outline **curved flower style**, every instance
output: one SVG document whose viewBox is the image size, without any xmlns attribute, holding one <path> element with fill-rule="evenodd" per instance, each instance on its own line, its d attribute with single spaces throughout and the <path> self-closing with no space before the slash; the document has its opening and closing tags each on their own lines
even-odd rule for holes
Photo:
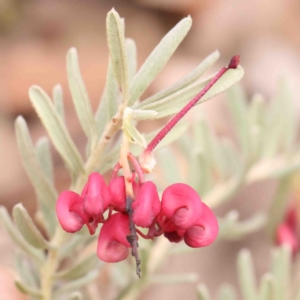
<svg viewBox="0 0 300 300">
<path fill-rule="evenodd" d="M 161 211 L 160 215 L 168 218 L 164 220 L 164 224 L 161 224 L 162 228 L 163 226 L 170 221 L 179 229 L 188 229 L 197 224 L 198 219 L 201 214 L 202 210 L 201 200 L 196 191 L 188 185 L 180 183 L 175 184 L 171 185 L 163 192 L 162 198 Z"/>
<path fill-rule="evenodd" d="M 73 233 L 80 230 L 84 224 L 88 221 L 89 217 L 83 210 L 83 198 L 77 194 L 71 191 L 63 191 L 60 195 L 57 201 L 56 206 L 56 212 L 60 223 L 63 229 L 68 232 Z"/>
<path fill-rule="evenodd" d="M 211 210 L 206 204 L 202 203 L 202 213 L 200 217 L 195 226 L 192 227 L 185 232 L 184 236 L 184 240 L 187 245 L 194 248 L 203 247 L 207 246 L 214 242 L 218 234 L 219 229 L 217 220 L 215 216 Z"/>
<path fill-rule="evenodd" d="M 129 253 L 129 249 L 131 246 L 126 237 L 130 234 L 129 225 L 129 218 L 127 215 L 120 213 L 116 213 L 110 217 L 108 221 L 104 224 L 102 228 L 98 239 L 98 243 L 97 254 L 100 259 L 106 262 L 118 262 L 123 260 L 127 257 Z"/>
<path fill-rule="evenodd" d="M 150 181 L 143 183 L 137 194 L 136 198 L 132 205 L 134 211 L 132 221 L 137 225 L 145 228 L 149 227 L 152 223 L 155 217 L 160 213 L 161 205 L 157 191 L 157 189 L 154 183 Z"/>
</svg>

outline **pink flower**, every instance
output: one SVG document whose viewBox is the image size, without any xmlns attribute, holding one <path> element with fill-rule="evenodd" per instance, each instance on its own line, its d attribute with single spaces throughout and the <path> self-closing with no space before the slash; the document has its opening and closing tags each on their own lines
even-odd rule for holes
<svg viewBox="0 0 300 300">
<path fill-rule="evenodd" d="M 294 255 L 296 254 L 299 248 L 299 243 L 294 231 L 292 229 L 288 224 L 284 222 L 285 223 L 280 224 L 278 228 L 277 229 L 276 236 L 276 240 L 277 244 L 282 245 L 286 245 L 290 247 Z"/>
<path fill-rule="evenodd" d="M 145 227 L 143 228 L 149 227 L 152 223 L 155 217 L 160 213 L 161 205 L 157 191 L 157 189 L 154 183 L 150 181 L 143 183 L 137 194 L 136 198 L 132 205 L 134 211 L 132 221 L 138 226 Z"/>
<path fill-rule="evenodd" d="M 168 221 L 172 221 L 178 229 L 189 229 L 196 224 L 201 214 L 202 210 L 201 200 L 196 191 L 188 185 L 180 183 L 175 184 L 171 185 L 163 191 L 160 217 L 165 216 L 164 223 L 168 223 Z M 160 225 L 164 226 L 163 224 Z"/>
<path fill-rule="evenodd" d="M 81 229 L 84 224 L 88 221 L 89 217 L 83 210 L 83 198 L 77 194 L 71 191 L 63 191 L 60 195 L 57 201 L 56 206 L 56 212 L 60 223 L 63 229 L 68 232 L 73 233 Z"/>
<path fill-rule="evenodd" d="M 130 244 L 125 237 L 130 234 L 129 225 L 129 218 L 127 215 L 120 213 L 116 213 L 110 217 L 108 221 L 102 227 L 99 235 L 98 242 L 97 254 L 100 259 L 106 262 L 118 262 L 123 260 L 127 257 L 129 253 Z"/>
<path fill-rule="evenodd" d="M 218 226 L 218 222 L 215 216 L 211 210 L 206 204 L 202 203 L 202 212 L 196 224 L 192 227 L 187 230 L 184 235 L 184 240 L 187 245 L 194 248 L 203 247 L 207 246 L 214 242 L 218 234 L 219 229 Z"/>
<path fill-rule="evenodd" d="M 299 244 L 298 227 L 298 223 L 297 212 L 295 207 L 291 207 L 286 214 L 284 221 L 278 226 L 276 233 L 276 240 L 277 244 L 281 245 L 283 244 L 288 245 L 291 249 L 294 255 L 298 252 L 300 246 Z"/>
<path fill-rule="evenodd" d="M 111 199 L 110 191 L 103 178 L 99 173 L 94 172 L 89 175 L 88 181 L 83 190 L 81 195 L 84 199 L 84 211 L 91 216 L 97 216 L 102 215 L 109 205 L 110 205 Z"/>
<path fill-rule="evenodd" d="M 115 178 L 109 183 L 109 188 L 111 196 L 111 204 L 112 206 L 116 211 L 125 212 L 126 200 L 126 194 L 125 187 L 124 176 L 120 176 Z"/>
</svg>

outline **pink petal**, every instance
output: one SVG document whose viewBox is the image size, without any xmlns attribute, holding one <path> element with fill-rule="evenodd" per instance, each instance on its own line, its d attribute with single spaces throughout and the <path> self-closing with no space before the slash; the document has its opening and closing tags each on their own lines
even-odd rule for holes
<svg viewBox="0 0 300 300">
<path fill-rule="evenodd" d="M 181 229 L 187 229 L 195 225 L 198 219 L 201 214 L 202 210 L 201 200 L 196 191 L 188 185 L 179 183 L 170 186 L 163 192 L 162 199 L 161 214 L 172 220 L 177 227 Z"/>
<path fill-rule="evenodd" d="M 125 210 L 126 202 L 126 194 L 125 187 L 124 176 L 119 176 L 121 177 L 117 177 L 110 182 L 109 187 L 110 192 L 111 196 L 111 204 L 115 210 L 122 212 L 126 211 Z"/>
<path fill-rule="evenodd" d="M 110 203 L 111 199 L 110 192 L 102 176 L 98 173 L 94 172 L 89 175 L 88 182 L 82 193 L 82 197 L 84 197 L 84 208 L 85 212 L 91 216 L 97 216 L 102 214 L 106 210 Z"/>
<path fill-rule="evenodd" d="M 149 181 L 142 184 L 141 188 L 138 193 L 136 198 L 132 205 L 134 211 L 132 221 L 138 226 L 144 227 L 149 227 L 152 223 L 154 219 L 160 212 L 161 205 L 157 191 L 157 189 L 154 183 Z"/>
<path fill-rule="evenodd" d="M 218 226 L 218 222 L 214 214 L 210 208 L 206 204 L 202 203 L 203 208 L 202 213 L 199 217 L 199 219 L 195 226 L 187 230 L 184 236 L 185 243 L 189 246 L 194 248 L 203 247 L 207 246 L 214 242 L 218 234 L 219 229 Z"/>
<path fill-rule="evenodd" d="M 299 244 L 297 238 L 295 234 L 287 223 L 282 223 L 277 229 L 276 235 L 277 243 L 277 244 L 282 245 L 284 244 L 289 246 L 292 250 L 295 255 L 296 253 L 299 248 Z"/>
<path fill-rule="evenodd" d="M 128 256 L 129 252 L 130 245 L 126 238 L 127 235 L 130 234 L 129 227 L 129 220 L 128 216 L 120 213 L 116 213 L 110 217 L 108 221 L 105 223 L 101 229 L 98 241 L 97 255 L 102 261 L 109 262 L 118 262 L 124 260 Z"/>
<path fill-rule="evenodd" d="M 85 223 L 88 217 L 85 214 L 82 209 L 83 205 L 83 198 L 79 195 L 71 191 L 65 191 L 60 194 L 56 204 L 56 211 L 58 219 L 63 229 L 68 232 L 72 233 L 80 230 Z"/>
</svg>

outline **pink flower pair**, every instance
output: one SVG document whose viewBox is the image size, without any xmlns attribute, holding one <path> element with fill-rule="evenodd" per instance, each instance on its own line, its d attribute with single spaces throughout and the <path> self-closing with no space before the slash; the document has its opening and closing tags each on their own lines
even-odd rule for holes
<svg viewBox="0 0 300 300">
<path fill-rule="evenodd" d="M 158 222 L 166 238 L 167 238 L 172 242 L 179 242 L 183 239 L 188 246 L 196 248 L 208 246 L 216 239 L 218 232 L 218 223 L 216 218 L 210 208 L 202 202 L 196 191 L 186 184 L 178 183 L 170 186 L 165 190 L 162 196 L 162 206 L 160 214 L 158 218 Z"/>
</svg>

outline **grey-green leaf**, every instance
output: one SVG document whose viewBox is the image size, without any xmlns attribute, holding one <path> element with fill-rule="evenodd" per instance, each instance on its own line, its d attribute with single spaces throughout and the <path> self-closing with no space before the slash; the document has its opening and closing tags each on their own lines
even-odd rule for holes
<svg viewBox="0 0 300 300">
<path fill-rule="evenodd" d="M 128 71 L 128 79 L 129 83 L 131 82 L 135 75 L 137 70 L 137 52 L 136 45 L 134 41 L 134 40 L 127 38 L 125 42 L 126 42 L 126 46 Z"/>
<path fill-rule="evenodd" d="M 200 300 L 210 300 L 211 298 L 208 288 L 203 284 L 199 284 L 197 287 L 196 294 L 197 292 L 197 299 Z"/>
<path fill-rule="evenodd" d="M 44 137 L 39 138 L 36 143 L 36 150 L 35 150 L 38 161 L 39 159 L 40 165 L 45 173 L 46 176 L 51 183 L 55 182 L 54 181 L 53 166 L 53 162 L 51 156 L 50 144 L 48 138 L 44 136 Z"/>
<path fill-rule="evenodd" d="M 24 238 L 30 244 L 35 248 L 48 249 L 49 245 L 40 232 L 34 224 L 27 211 L 23 206 L 21 203 L 14 206 L 13 211 L 14 220 L 15 222 L 17 227 Z"/>
<path fill-rule="evenodd" d="M 56 277 L 61 279 L 65 279 L 72 280 L 77 279 L 85 275 L 92 270 L 97 268 L 100 266 L 100 262 L 96 255 L 93 253 L 69 268 L 70 269 L 64 270 L 56 274 Z"/>
<path fill-rule="evenodd" d="M 19 116 L 16 120 L 15 124 L 17 141 L 23 164 L 29 178 L 34 187 L 36 193 L 40 201 L 44 203 L 48 208 L 54 208 L 55 203 L 57 198 L 57 193 L 51 181 L 47 178 L 47 174 L 43 169 L 36 155 L 28 130 L 27 125 L 23 117 Z"/>
<path fill-rule="evenodd" d="M 150 110 L 142 110 L 136 109 L 131 111 L 131 117 L 132 119 L 137 121 L 148 120 L 155 119 L 158 113 L 156 111 Z"/>
<path fill-rule="evenodd" d="M 26 253 L 35 260 L 38 264 L 42 264 L 43 262 L 43 256 L 41 251 L 31 246 L 21 235 L 16 229 L 8 213 L 6 208 L 4 206 L 0 206 L 0 220 L 2 225 L 6 230 L 10 237 L 20 249 Z"/>
<path fill-rule="evenodd" d="M 51 100 L 47 94 L 39 87 L 34 86 L 29 89 L 29 95 L 32 103 L 48 133 L 55 147 L 62 157 L 66 164 L 69 170 L 74 174 L 80 174 L 84 172 L 84 166 L 82 158 L 79 153 L 64 123 L 58 114 Z"/>
<path fill-rule="evenodd" d="M 190 17 L 186 17 L 177 24 L 172 30 L 168 32 L 165 36 L 152 52 L 145 62 L 139 70 L 133 79 L 130 85 L 129 92 L 129 106 L 131 106 L 135 101 L 139 99 L 146 89 L 162 69 L 188 32 L 192 24 L 192 21 Z"/>
<path fill-rule="evenodd" d="M 63 91 L 61 85 L 57 84 L 59 85 L 55 85 L 52 91 L 52 95 L 55 108 L 57 112 L 63 121 L 65 121 L 64 107 L 63 98 Z"/>
<path fill-rule="evenodd" d="M 239 253 L 237 262 L 238 268 L 239 280 L 243 297 L 243 299 L 247 300 L 251 300 L 256 299 L 257 294 L 256 293 L 256 283 L 253 264 L 252 259 L 251 253 L 247 250 L 243 250 Z"/>
<path fill-rule="evenodd" d="M 94 143 L 96 143 L 98 136 L 97 132 L 97 128 L 92 109 L 90 100 L 87 93 L 86 88 L 81 75 L 78 60 L 77 52 L 75 48 L 71 48 L 67 55 L 67 66 L 69 85 L 75 107 L 79 120 L 84 131 L 87 137 Z"/>
<path fill-rule="evenodd" d="M 127 105 L 128 97 L 128 75 L 127 58 L 125 41 L 124 32 L 121 20 L 119 15 L 113 8 L 108 14 L 106 19 L 107 35 L 108 44 L 110 56 L 117 81 L 122 92 L 124 104 Z"/>
<path fill-rule="evenodd" d="M 25 294 L 33 296 L 40 298 L 42 297 L 42 295 L 40 291 L 32 287 L 28 286 L 28 284 L 23 283 L 20 279 L 16 279 L 15 284 L 19 291 L 20 291 Z"/>
<path fill-rule="evenodd" d="M 144 105 L 143 102 L 136 108 L 147 110 L 145 109 L 154 110 L 158 112 L 157 118 L 160 118 L 174 114 L 182 108 L 195 96 L 199 93 L 206 83 L 207 84 L 210 80 L 206 80 L 199 83 L 195 83 L 173 94 L 148 105 Z M 244 72 L 241 66 L 236 69 L 231 69 L 226 72 L 215 84 L 201 99 L 197 104 L 203 103 L 211 98 L 224 91 L 237 82 L 243 77 Z"/>
<path fill-rule="evenodd" d="M 203 60 L 198 66 L 185 76 L 170 87 L 167 88 L 155 94 L 144 100 L 143 101 L 143 105 L 146 105 L 167 97 L 189 86 L 194 83 L 213 65 L 218 59 L 220 55 L 219 51 L 215 51 L 212 53 Z"/>
<path fill-rule="evenodd" d="M 70 283 L 67 283 L 58 288 L 57 289 L 54 293 L 54 297 L 56 297 L 60 295 L 69 293 L 81 288 L 97 278 L 98 274 L 98 272 L 96 271 L 91 271 L 91 272 L 80 278 L 69 282 Z"/>
</svg>

